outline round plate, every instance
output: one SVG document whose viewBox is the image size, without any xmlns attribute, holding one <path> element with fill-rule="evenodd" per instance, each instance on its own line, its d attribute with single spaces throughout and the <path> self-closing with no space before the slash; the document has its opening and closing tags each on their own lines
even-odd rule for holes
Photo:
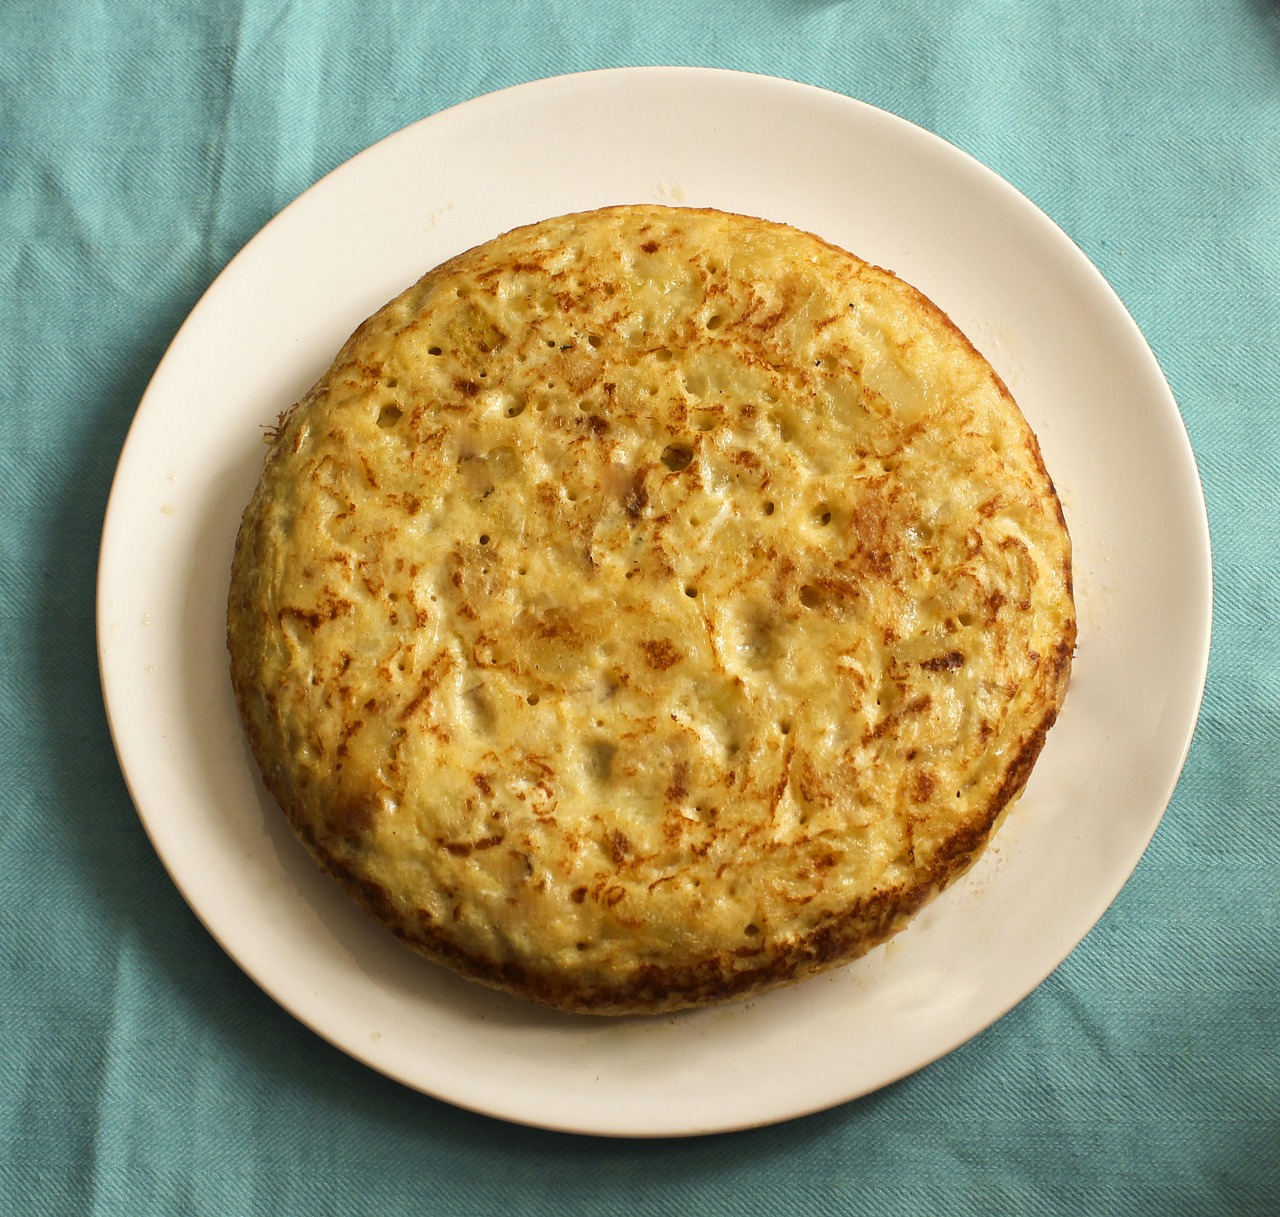
<svg viewBox="0 0 1280 1217">
<path fill-rule="evenodd" d="M 532 1125 L 600 1134 L 649 1136 L 706 1133 L 775 1122 L 852 1099 L 926 1065 L 990 1024 L 1047 977 L 1103 913 L 1135 866 L 1168 803 L 1192 736 L 1206 672 L 1212 604 L 1208 528 L 1195 463 L 1177 408 L 1146 342 L 1103 278 L 1056 226 L 1008 184 L 955 148 L 902 120 L 842 96 L 782 80 L 708 69 L 611 70 L 539 81 L 468 102 L 395 133 L 330 174 L 263 229 L 217 279 L 178 334 L 143 399 L 119 463 L 102 540 L 98 595 L 99 661 L 114 740 L 130 790 L 155 847 L 189 904 L 243 969 L 285 1008 L 343 1050 L 406 1084 L 468 1108 Z M 748 1002 L 665 1017 L 606 1019 L 556 1014 L 462 981 L 411 954 L 351 904 L 298 847 L 257 778 L 239 728 L 227 676 L 223 615 L 234 534 L 264 457 L 262 433 L 315 380 L 356 324 L 433 265 L 512 226 L 574 210 L 641 200 L 714 207 L 792 223 L 895 271 L 937 301 L 994 362 L 1037 432 L 1074 536 L 1080 637 L 1070 694 L 1026 793 L 979 864 L 888 944 L 840 970 Z"/>
</svg>

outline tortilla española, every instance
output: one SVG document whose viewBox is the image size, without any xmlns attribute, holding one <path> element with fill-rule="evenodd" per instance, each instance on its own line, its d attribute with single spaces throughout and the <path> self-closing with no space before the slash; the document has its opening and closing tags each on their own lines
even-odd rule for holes
<svg viewBox="0 0 1280 1217">
<path fill-rule="evenodd" d="M 620 206 L 548 220 L 507 233 L 440 266 L 362 324 L 321 379 L 279 423 L 236 544 L 227 620 L 233 686 L 249 743 L 274 798 L 317 861 L 409 946 L 468 977 L 561 1009 L 600 1013 L 658 1012 L 749 995 L 855 958 L 893 933 L 976 857 L 1027 779 L 1065 696 L 1076 634 L 1067 525 L 1034 436 L 998 375 L 941 311 L 907 283 L 810 234 L 764 220 L 693 208 Z"/>
</svg>

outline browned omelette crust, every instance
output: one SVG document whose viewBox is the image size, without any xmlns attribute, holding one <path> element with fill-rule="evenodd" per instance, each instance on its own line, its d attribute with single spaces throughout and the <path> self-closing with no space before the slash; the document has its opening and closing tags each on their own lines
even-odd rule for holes
<svg viewBox="0 0 1280 1217">
<path fill-rule="evenodd" d="M 939 309 L 897 278 L 794 228 L 711 211 L 633 206 L 563 217 L 509 233 L 438 268 L 364 324 L 278 430 L 238 538 L 228 614 L 233 683 L 249 741 L 271 791 L 317 860 L 405 942 L 464 975 L 563 1009 L 609 1013 L 667 1010 L 750 994 L 858 956 L 893 932 L 974 859 L 1027 779 L 1065 694 L 1075 636 L 1069 537 L 1035 439 L 999 378 Z"/>
</svg>

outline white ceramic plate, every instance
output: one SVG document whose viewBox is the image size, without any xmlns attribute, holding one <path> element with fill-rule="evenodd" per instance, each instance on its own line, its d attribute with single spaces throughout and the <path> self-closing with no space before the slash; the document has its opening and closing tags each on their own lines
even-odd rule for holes
<svg viewBox="0 0 1280 1217">
<path fill-rule="evenodd" d="M 549 79 L 483 97 L 412 125 L 353 159 L 304 194 L 243 249 L 195 308 L 155 374 L 126 442 L 109 504 L 100 559 L 98 618 L 101 673 L 116 747 L 135 802 L 157 851 L 192 908 L 245 971 L 283 1006 L 340 1048 L 404 1083 L 463 1106 L 532 1125 L 602 1134 L 652 1136 L 722 1131 L 781 1120 L 855 1098 L 934 1061 L 1009 1010 L 1053 970 L 1101 916 L 1137 863 L 1168 802 L 1191 740 L 1207 667 L 1212 593 L 1207 522 L 1194 459 L 1177 408 L 1152 355 L 1125 309 L 1082 253 L 1033 205 L 973 159 L 909 123 L 839 95 L 771 78 L 697 69 L 628 69 Z M 745 1004 L 654 1019 L 603 1020 L 559 1015 L 469 985 L 414 957 L 346 901 L 295 844 L 254 774 L 236 718 L 226 671 L 223 612 L 234 533 L 264 456 L 261 432 L 310 385 L 358 322 L 436 262 L 517 224 L 591 206 L 640 200 L 705 205 L 782 220 L 815 232 L 901 274 L 937 301 L 995 362 L 1038 434 L 1074 534 L 1081 634 L 1071 691 L 1027 792 L 981 863 L 889 944 L 847 968 Z"/>
</svg>

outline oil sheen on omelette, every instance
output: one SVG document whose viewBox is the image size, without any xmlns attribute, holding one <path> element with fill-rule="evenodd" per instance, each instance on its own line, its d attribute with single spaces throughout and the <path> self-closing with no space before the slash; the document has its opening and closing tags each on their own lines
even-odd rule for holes
<svg viewBox="0 0 1280 1217">
<path fill-rule="evenodd" d="M 1076 633 L 1068 530 L 1033 434 L 998 376 L 940 310 L 903 281 L 816 237 L 776 223 L 706 210 L 629 205 L 548 220 L 507 233 L 440 266 L 360 326 L 322 378 L 280 422 L 238 538 L 228 607 L 233 684 L 250 745 L 272 794 L 317 861 L 409 946 L 468 977 L 561 1009 L 601 1013 L 653 1012 L 743 997 L 850 960 L 884 940 L 975 858 L 1029 775 L 1066 692 Z"/>
</svg>

